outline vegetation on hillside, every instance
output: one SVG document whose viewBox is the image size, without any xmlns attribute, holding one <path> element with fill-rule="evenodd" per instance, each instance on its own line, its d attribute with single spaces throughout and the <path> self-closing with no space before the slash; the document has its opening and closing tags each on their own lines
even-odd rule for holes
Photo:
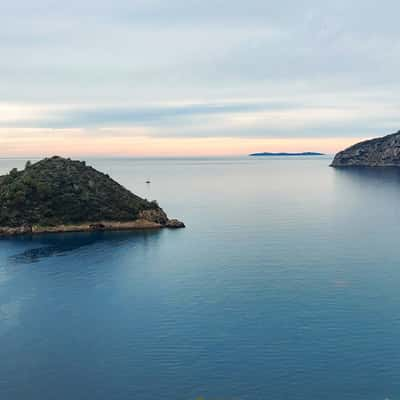
<svg viewBox="0 0 400 400">
<path fill-rule="evenodd" d="M 27 162 L 25 169 L 21 171 L 14 169 L 7 175 L 0 177 L 0 226 L 45 225 L 53 226 L 63 224 L 68 224 L 97 221 L 130 221 L 136 219 L 140 210 L 159 209 L 157 202 L 150 202 L 135 195 L 107 176 L 82 162 L 58 157 L 51 157 L 33 164 Z"/>
</svg>

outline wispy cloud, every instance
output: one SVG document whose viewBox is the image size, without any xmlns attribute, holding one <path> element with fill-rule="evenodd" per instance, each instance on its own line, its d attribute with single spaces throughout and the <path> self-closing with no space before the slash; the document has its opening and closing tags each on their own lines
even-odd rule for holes
<svg viewBox="0 0 400 400">
<path fill-rule="evenodd" d="M 374 133 L 379 134 L 380 130 L 394 130 L 400 123 L 397 107 L 382 103 L 373 98 L 357 96 L 345 100 L 339 105 L 330 102 L 329 98 L 319 98 L 319 102 L 312 98 L 303 98 L 301 102 L 295 98 L 291 100 L 282 98 L 274 101 L 266 99 L 248 99 L 247 101 L 238 99 L 223 99 L 212 103 L 199 101 L 171 102 L 125 106 L 63 105 L 47 105 L 35 106 L 11 104 L 0 104 L 0 128 L 35 128 L 59 130 L 78 129 L 89 134 L 104 135 L 111 134 L 121 136 L 138 134 L 147 136 L 164 137 L 273 137 L 277 138 L 294 137 L 360 136 Z"/>
<path fill-rule="evenodd" d="M 397 130 L 400 125 L 397 111 L 400 104 L 398 77 L 400 65 L 400 32 L 397 21 L 400 3 L 390 0 L 380 7 L 372 0 L 322 2 L 318 0 L 280 1 L 251 0 L 247 1 L 147 0 L 85 1 L 71 0 L 67 2 L 15 0 L 1 5 L 0 16 L 0 127 L 16 134 L 19 128 L 31 133 L 27 140 L 40 140 L 36 128 L 43 132 L 52 131 L 55 136 L 78 130 L 88 140 L 122 137 L 179 138 L 228 138 L 255 139 L 366 137 Z"/>
</svg>

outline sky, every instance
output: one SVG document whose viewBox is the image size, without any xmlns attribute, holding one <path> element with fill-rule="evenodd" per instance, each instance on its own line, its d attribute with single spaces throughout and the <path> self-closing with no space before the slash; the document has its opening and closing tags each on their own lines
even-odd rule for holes
<svg viewBox="0 0 400 400">
<path fill-rule="evenodd" d="M 282 0 L 278 1 L 262 0 L 68 0 L 15 0 L 0 2 L 0 157 L 58 155 L 70 156 L 166 156 L 237 155 L 260 151 L 318 151 L 333 153 L 359 140 L 395 132 L 400 129 L 400 94 L 399 87 L 400 54 L 399 1 L 389 0 L 374 1 L 368 0 Z"/>
</svg>

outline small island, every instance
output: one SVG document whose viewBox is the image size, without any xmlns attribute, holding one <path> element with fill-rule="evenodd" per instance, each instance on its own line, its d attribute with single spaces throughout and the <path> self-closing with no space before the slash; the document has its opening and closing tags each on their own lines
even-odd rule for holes
<svg viewBox="0 0 400 400">
<path fill-rule="evenodd" d="M 360 142 L 336 154 L 332 163 L 331 166 L 336 168 L 343 167 L 400 167 L 400 130 L 399 132 L 382 137 Z"/>
<path fill-rule="evenodd" d="M 56 232 L 144 229 L 151 228 L 184 228 L 184 224 L 177 220 L 168 218 L 166 214 L 156 201 L 149 201 L 134 194 L 106 175 L 89 166 L 84 162 L 54 156 L 32 164 L 28 160 L 24 170 L 12 169 L 9 174 L 0 177 L 0 235 L 11 235 Z"/>
<path fill-rule="evenodd" d="M 285 156 L 321 156 L 325 155 L 324 153 L 312 152 L 291 153 L 283 152 L 274 153 L 272 152 L 263 152 L 261 153 L 255 153 L 249 154 L 249 156 L 256 157 L 266 157 Z"/>
</svg>

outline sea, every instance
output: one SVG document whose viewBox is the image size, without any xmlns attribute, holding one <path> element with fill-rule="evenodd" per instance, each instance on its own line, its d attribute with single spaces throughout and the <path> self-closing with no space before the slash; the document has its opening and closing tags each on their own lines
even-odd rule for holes
<svg viewBox="0 0 400 400">
<path fill-rule="evenodd" d="M 334 169 L 329 167 L 331 156 L 319 157 L 267 157 L 148 159 L 111 158 L 87 160 L 88 164 L 108 174 L 135 193 L 150 200 L 156 199 L 170 216 L 185 221 L 187 229 L 122 232 L 51 234 L 0 239 L 0 400 L 267 400 L 400 400 L 400 171 L 396 169 Z M 0 159 L 0 173 L 24 166 L 25 159 Z"/>
</svg>

